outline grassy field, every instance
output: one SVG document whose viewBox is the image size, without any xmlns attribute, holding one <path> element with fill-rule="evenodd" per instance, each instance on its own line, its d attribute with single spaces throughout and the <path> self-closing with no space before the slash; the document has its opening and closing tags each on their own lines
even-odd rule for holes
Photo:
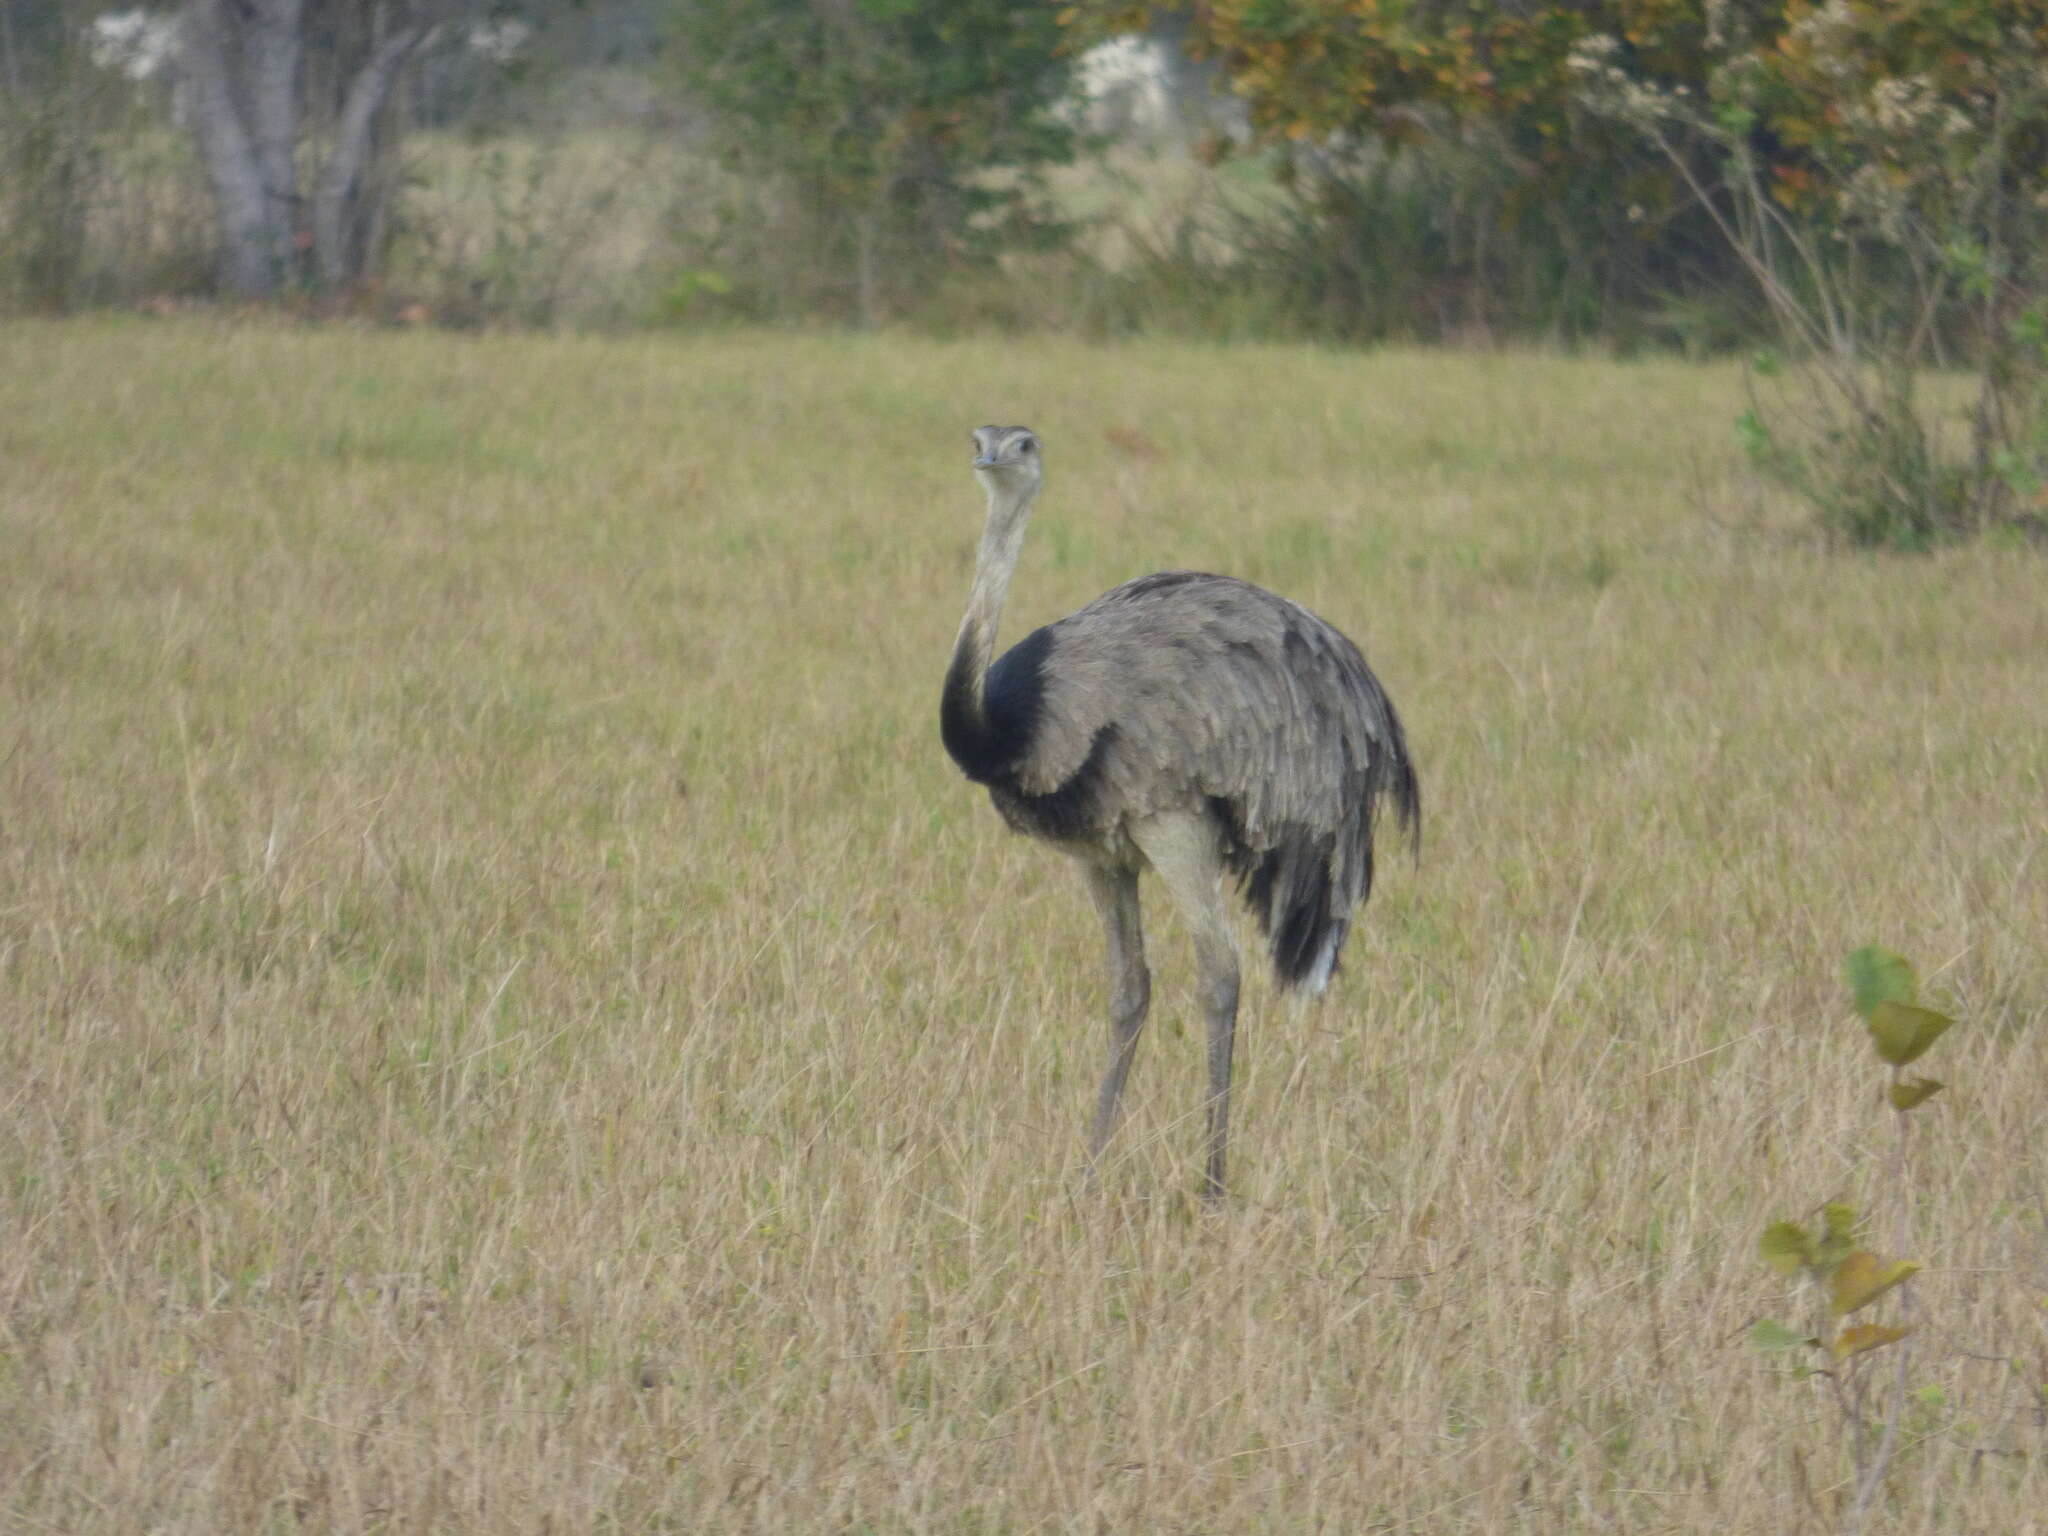
<svg viewBox="0 0 2048 1536">
<path fill-rule="evenodd" d="M 1961 1024 L 1931 1063 L 1952 1087 L 1922 1113 L 1910 1233 L 1877 1236 L 1923 1260 L 1912 1403 L 1887 1530 L 2038 1530 L 2047 1509 L 2048 570 L 2039 554 L 1987 547 L 1911 561 L 1837 555 L 1795 536 L 1734 462 L 1732 372 L 1529 356 L 743 336 L 629 341 L 462 338 L 105 321 L 0 328 L 0 1505 L 4 1530 L 1786 1531 L 1831 1528 L 1847 1461 L 1826 1390 L 1749 1347 L 1751 1320 L 1800 1311 L 1754 1250 L 1761 1225 L 1835 1197 L 1876 1205 L 1890 1128 L 1839 974 L 1845 950 L 1875 940 L 1913 955 Z M 1006 635 L 1150 568 L 1191 564 L 1268 582 L 1355 635 L 1406 715 L 1429 817 L 1421 867 L 1392 861 L 1328 998 L 1296 1012 L 1249 985 L 1228 1208 L 1199 1211 L 1200 1048 L 1188 947 L 1154 898 L 1156 1007 L 1103 1193 L 1080 1189 L 1082 1129 L 1103 1045 L 1099 935 L 1074 871 L 1002 827 L 937 745 L 936 695 L 981 518 L 965 431 L 985 419 L 1039 427 L 1052 466 Z"/>
</svg>

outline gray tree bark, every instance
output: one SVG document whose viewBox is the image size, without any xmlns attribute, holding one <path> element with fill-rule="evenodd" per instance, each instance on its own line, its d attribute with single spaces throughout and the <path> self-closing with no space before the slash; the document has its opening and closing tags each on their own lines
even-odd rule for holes
<svg viewBox="0 0 2048 1536">
<path fill-rule="evenodd" d="M 6 88 L 10 95 L 19 95 L 21 82 L 14 28 L 14 14 L 12 5 L 0 4 L 0 73 L 4 73 Z"/>
<path fill-rule="evenodd" d="M 407 60 L 440 34 L 438 27 L 406 26 L 378 40 L 350 80 L 329 158 L 311 176 L 310 208 L 302 197 L 297 167 L 304 98 L 305 0 L 187 0 L 184 16 L 185 59 L 192 125 L 218 209 L 220 282 L 227 292 L 246 297 L 271 298 L 293 281 L 310 279 L 331 290 L 360 279 L 371 244 L 367 234 L 378 210 L 363 207 L 366 173 L 375 147 L 378 118 Z"/>
<path fill-rule="evenodd" d="M 273 264 L 284 280 L 296 275 L 300 267 L 299 234 L 302 224 L 295 158 L 300 114 L 303 43 L 303 0 L 241 0 L 249 7 L 245 44 L 246 91 L 251 140 L 264 188 L 269 234 L 274 243 Z"/>
<path fill-rule="evenodd" d="M 336 129 L 334 145 L 316 183 L 313 204 L 313 239 L 317 273 L 322 285 L 334 289 L 361 278 L 370 250 L 368 210 L 363 206 L 362 193 L 374 145 L 376 121 L 408 57 L 434 39 L 436 28 L 404 28 L 383 40 L 351 81 Z"/>
<path fill-rule="evenodd" d="M 189 83 L 193 128 L 217 206 L 221 247 L 219 255 L 220 280 L 227 291 L 252 298 L 276 294 L 289 267 L 279 260 L 290 251 L 290 228 L 276 221 L 255 144 L 237 97 L 225 0 L 190 0 L 184 16 L 184 65 Z"/>
</svg>

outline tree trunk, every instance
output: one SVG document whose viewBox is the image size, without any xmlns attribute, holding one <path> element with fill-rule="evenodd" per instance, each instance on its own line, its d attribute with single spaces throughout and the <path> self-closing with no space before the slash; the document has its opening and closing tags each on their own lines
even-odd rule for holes
<svg viewBox="0 0 2048 1536">
<path fill-rule="evenodd" d="M 265 196 L 268 233 L 274 244 L 273 260 L 281 279 L 300 274 L 300 203 L 295 161 L 301 102 L 300 70 L 303 52 L 303 0 L 244 0 L 248 7 L 244 48 L 249 130 Z"/>
<path fill-rule="evenodd" d="M 330 290 L 359 279 L 372 248 L 369 234 L 382 210 L 364 208 L 379 116 L 408 57 L 438 34 L 437 26 L 407 26 L 377 40 L 347 86 L 329 158 L 311 177 L 310 209 L 301 195 L 297 167 L 305 88 L 306 0 L 187 0 L 184 16 L 185 70 L 193 129 L 218 208 L 221 288 L 254 299 L 274 296 L 289 282 L 311 278 Z"/>
<path fill-rule="evenodd" d="M 879 294 L 879 264 L 882 228 L 885 211 L 878 197 L 855 221 L 855 289 L 854 324 L 860 330 L 872 330 L 876 326 L 880 307 Z"/>
<path fill-rule="evenodd" d="M 339 288 L 360 279 L 371 248 L 367 232 L 372 221 L 363 206 L 362 194 L 374 146 L 377 119 L 408 56 L 433 37 L 435 29 L 405 28 L 379 43 L 349 85 L 336 129 L 334 146 L 316 182 L 313 204 L 313 237 L 318 278 L 324 287 Z"/>
<path fill-rule="evenodd" d="M 217 205 L 220 237 L 220 281 L 227 291 L 247 297 L 269 297 L 278 291 L 287 269 L 279 255 L 290 251 L 289 224 L 275 218 L 256 147 L 237 101 L 230 62 L 224 0 L 192 0 L 185 13 L 185 71 L 189 83 L 194 132 Z"/>
<path fill-rule="evenodd" d="M 5 85 L 9 96 L 20 95 L 21 83 L 14 29 L 14 11 L 11 3 L 0 3 L 0 71 L 4 71 Z"/>
</svg>

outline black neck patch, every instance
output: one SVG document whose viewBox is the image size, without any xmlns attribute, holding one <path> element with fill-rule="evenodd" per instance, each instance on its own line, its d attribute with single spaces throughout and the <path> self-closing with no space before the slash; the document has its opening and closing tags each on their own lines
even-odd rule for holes
<svg viewBox="0 0 2048 1536">
<path fill-rule="evenodd" d="M 1019 642 L 989 668 L 982 691 L 981 709 L 975 710 L 972 654 L 964 644 L 957 648 L 945 680 L 940 713 L 941 736 L 948 753 L 970 780 L 989 785 L 1008 779 L 1029 751 L 1035 736 L 1043 695 L 1043 666 L 1052 646 L 1049 631 L 1042 627 Z"/>
</svg>

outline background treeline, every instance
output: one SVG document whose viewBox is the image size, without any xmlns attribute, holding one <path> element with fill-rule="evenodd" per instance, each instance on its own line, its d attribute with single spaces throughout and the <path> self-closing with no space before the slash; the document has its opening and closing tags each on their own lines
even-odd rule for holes
<svg viewBox="0 0 2048 1536">
<path fill-rule="evenodd" d="M 1797 386 L 1745 418 L 1749 451 L 1854 536 L 1920 544 L 1987 520 L 2036 526 L 2048 432 L 2032 386 L 2048 348 L 2048 0 L 1257 0 L 1185 6 L 991 0 L 206 0 L 114 10 L 82 0 L 0 0 L 0 306 L 23 311 L 222 297 L 446 324 L 629 325 L 798 320 L 1273 338 L 1511 340 L 1715 350 L 1769 344 L 1759 380 L 1789 361 Z M 1930 411 L 1920 383 L 1930 370 L 1968 374 L 1971 390 Z"/>
<path fill-rule="evenodd" d="M 1767 179 L 1766 222 L 1801 220 L 1840 243 L 1842 217 L 1985 147 L 1955 138 L 1953 118 L 1997 138 L 2016 202 L 2039 192 L 2038 86 L 2048 5 L 2002 0 L 1810 5 L 1792 0 L 1278 0 L 1186 7 L 953 0 L 209 0 L 118 8 L 101 0 L 0 0 L 0 304 L 29 310 L 212 294 L 372 299 L 453 320 L 618 324 L 742 313 L 1329 337 L 1514 338 L 1718 348 L 1753 339 L 1769 302 L 1729 230 L 1733 96 L 1750 94 L 1742 147 Z M 1911 259 L 1872 249 L 1857 280 L 1910 304 Z M 1604 39 L 1636 100 L 1633 116 L 1602 102 L 1587 47 Z M 1930 322 L 1952 346 L 1968 300 L 1952 283 Z M 1890 108 L 1856 155 L 1837 154 L 1850 117 Z"/>
<path fill-rule="evenodd" d="M 708 318 L 821 316 L 862 322 L 915 317 L 941 280 L 986 271 L 1005 251 L 1053 249 L 1068 232 L 1041 174 L 1073 163 L 1087 124 L 1072 92 L 1074 51 L 1052 9 L 1005 0 L 372 0 L 202 0 L 128 7 L 102 0 L 0 0 L 0 307 L 16 311 L 201 298 L 278 300 L 464 323 L 623 325 Z"/>
</svg>

